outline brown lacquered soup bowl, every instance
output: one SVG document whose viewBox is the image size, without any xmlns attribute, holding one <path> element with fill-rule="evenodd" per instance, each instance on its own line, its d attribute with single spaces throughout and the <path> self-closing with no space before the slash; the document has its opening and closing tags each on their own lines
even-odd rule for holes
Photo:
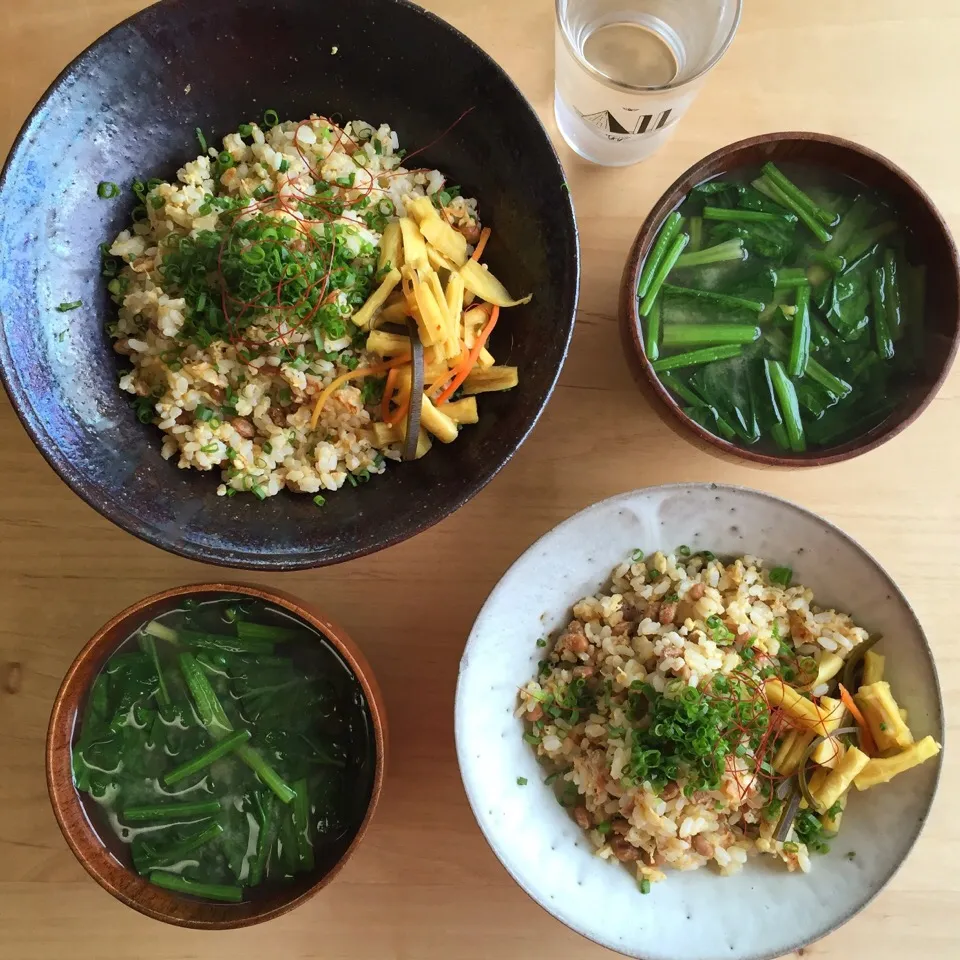
<svg viewBox="0 0 960 960">
<path fill-rule="evenodd" d="M 945 222 L 928 196 L 910 176 L 882 155 L 845 139 L 817 133 L 781 132 L 745 139 L 719 149 L 689 168 L 666 190 L 642 224 L 627 259 L 621 282 L 619 313 L 621 337 L 630 366 L 639 385 L 673 430 L 702 448 L 728 459 L 747 460 L 773 466 L 816 466 L 848 460 L 870 451 L 898 434 L 924 411 L 940 388 L 954 360 L 960 336 L 960 271 L 956 247 Z M 861 436 L 840 445 L 797 453 L 771 453 L 734 444 L 712 434 L 688 416 L 655 374 L 644 348 L 636 293 L 642 265 L 666 216 L 679 206 L 695 185 L 742 168 L 758 167 L 767 162 L 805 164 L 848 176 L 885 195 L 893 205 L 909 237 L 911 258 L 927 266 L 923 364 L 901 404 L 882 422 Z"/>
<path fill-rule="evenodd" d="M 226 583 L 206 583 L 173 588 L 143 599 L 116 615 L 92 637 L 69 668 L 54 702 L 46 741 L 46 770 L 49 795 L 58 824 L 70 848 L 87 872 L 106 890 L 121 902 L 152 918 L 180 926 L 211 929 L 243 927 L 275 918 L 300 905 L 330 883 L 355 851 L 367 829 L 382 790 L 387 748 L 387 728 L 383 698 L 368 662 L 348 634 L 309 605 L 288 594 L 255 586 Z M 335 862 L 303 874 L 240 903 L 217 903 L 179 894 L 155 886 L 123 864 L 103 843 L 91 825 L 73 781 L 72 744 L 89 688 L 107 660 L 126 639 L 144 623 L 182 605 L 185 599 L 212 600 L 227 595 L 258 599 L 295 616 L 320 633 L 337 652 L 357 680 L 368 708 L 372 765 L 371 790 L 365 812 L 356 811 L 357 826 L 346 848 Z"/>
</svg>

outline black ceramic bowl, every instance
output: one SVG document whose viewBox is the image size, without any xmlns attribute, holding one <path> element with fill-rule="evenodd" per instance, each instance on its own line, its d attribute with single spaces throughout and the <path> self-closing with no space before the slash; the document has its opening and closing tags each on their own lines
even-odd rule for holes
<svg viewBox="0 0 960 960">
<path fill-rule="evenodd" d="M 577 231 L 561 165 L 533 110 L 500 67 L 462 33 L 405 0 L 354 0 L 340 7 L 311 0 L 164 0 L 117 26 L 80 55 L 54 82 L 20 132 L 0 181 L 0 371 L 17 412 L 40 450 L 61 477 L 93 507 L 132 534 L 184 556 L 226 565 L 265 569 L 292 569 L 333 563 L 368 553 L 418 533 L 462 506 L 494 476 L 528 435 L 552 392 L 572 334 L 579 276 Z M 320 511 L 309 496 L 285 493 L 262 502 L 250 497 L 217 498 L 217 476 L 178 468 L 160 457 L 160 431 L 137 421 L 130 401 L 117 389 L 118 363 L 103 328 L 114 310 L 99 276 L 99 246 L 129 223 L 133 199 L 99 200 L 96 187 L 101 180 L 127 185 L 137 176 L 169 178 L 198 152 L 194 129 L 221 136 L 270 107 L 284 118 L 303 118 L 314 112 L 391 123 L 409 151 L 431 144 L 418 162 L 439 168 L 479 201 L 482 220 L 495 227 L 486 258 L 508 289 L 534 293 L 532 304 L 510 311 L 493 335 L 492 349 L 499 361 L 521 368 L 517 390 L 482 397 L 480 423 L 415 463 L 398 465 L 366 486 L 339 490 Z M 57 304 L 82 299 L 81 309 L 59 314 Z M 472 111 L 438 141 L 439 136 L 470 107 Z"/>
</svg>

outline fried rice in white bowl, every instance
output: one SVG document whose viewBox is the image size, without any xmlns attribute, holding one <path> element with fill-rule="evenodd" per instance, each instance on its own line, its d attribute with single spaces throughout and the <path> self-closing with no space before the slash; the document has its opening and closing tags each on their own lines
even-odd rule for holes
<svg viewBox="0 0 960 960">
<path fill-rule="evenodd" d="M 915 842 L 932 802 L 941 764 L 942 705 L 932 657 L 921 627 L 902 594 L 875 561 L 837 528 L 794 505 L 754 491 L 714 485 L 680 484 L 629 493 L 595 505 L 563 523 L 531 547 L 497 584 L 474 627 L 462 661 L 456 704 L 456 738 L 462 776 L 474 813 L 494 851 L 521 886 L 553 915 L 588 938 L 627 955 L 657 960 L 777 957 L 823 936 L 857 913 L 888 882 Z"/>
</svg>

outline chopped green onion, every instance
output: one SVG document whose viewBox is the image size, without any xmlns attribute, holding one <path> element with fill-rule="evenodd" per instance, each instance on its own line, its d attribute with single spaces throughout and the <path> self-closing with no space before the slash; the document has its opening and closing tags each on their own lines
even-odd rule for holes
<svg viewBox="0 0 960 960">
<path fill-rule="evenodd" d="M 206 154 L 208 150 L 208 145 L 204 135 L 201 129 L 198 126 L 195 130 L 195 133 L 200 146 L 202 152 Z"/>
<path fill-rule="evenodd" d="M 120 188 L 116 183 L 110 182 L 100 182 L 97 188 L 98 197 L 105 199 L 112 199 L 120 194 Z"/>
<path fill-rule="evenodd" d="M 542 648 L 547 646 L 547 642 L 545 639 L 541 638 L 536 641 L 537 646 Z"/>
<path fill-rule="evenodd" d="M 253 129 L 251 124 L 243 123 L 238 126 L 238 132 L 239 136 L 244 137 L 248 137 L 252 135 Z"/>
<path fill-rule="evenodd" d="M 76 301 L 60 303 L 56 308 L 57 312 L 65 313 L 80 308 L 83 304 L 81 299 Z"/>
<path fill-rule="evenodd" d="M 640 893 L 645 895 L 651 893 L 651 881 L 645 877 L 639 880 L 639 887 Z"/>
<path fill-rule="evenodd" d="M 318 507 L 324 507 L 326 500 L 322 495 L 318 494 L 313 497 L 314 504 Z"/>
<path fill-rule="evenodd" d="M 272 109 L 267 109 L 264 114 L 264 123 L 269 129 L 279 125 L 280 121 L 277 111 Z"/>
<path fill-rule="evenodd" d="M 682 545 L 677 549 L 677 553 L 682 557 L 686 558 L 691 556 L 691 550 L 689 546 L 685 545 Z"/>
<path fill-rule="evenodd" d="M 281 160 L 278 169 L 279 172 L 284 173 L 288 171 L 290 165 L 288 159 L 285 158 Z"/>
<path fill-rule="evenodd" d="M 773 567 L 769 574 L 769 579 L 771 583 L 779 584 L 784 587 L 789 587 L 793 574 L 792 568 L 783 566 Z"/>
<path fill-rule="evenodd" d="M 631 557 L 632 562 L 639 562 L 643 561 L 644 557 L 644 551 L 640 549 L 635 549 L 632 554 Z"/>
<path fill-rule="evenodd" d="M 518 776 L 516 780 L 518 786 L 525 786 L 528 782 L 527 778 Z"/>
<path fill-rule="evenodd" d="M 691 366 L 701 365 L 719 360 L 740 356 L 742 352 L 742 344 L 728 344 L 726 345 L 712 346 L 677 354 L 654 361 L 651 365 L 654 371 L 659 372 Z"/>
</svg>

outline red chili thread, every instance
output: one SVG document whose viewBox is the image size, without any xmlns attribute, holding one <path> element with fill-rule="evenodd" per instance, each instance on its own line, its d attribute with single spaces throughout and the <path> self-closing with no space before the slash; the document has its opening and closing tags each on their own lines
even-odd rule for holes
<svg viewBox="0 0 960 960">
<path fill-rule="evenodd" d="M 356 163 L 357 170 L 367 174 L 367 183 L 359 187 L 342 187 L 336 198 L 309 196 L 295 189 L 284 193 L 280 191 L 249 204 L 233 218 L 221 241 L 217 259 L 217 277 L 221 295 L 221 307 L 228 326 L 230 342 L 236 346 L 256 348 L 264 344 L 279 343 L 286 345 L 288 336 L 312 322 L 320 308 L 336 300 L 337 291 L 328 291 L 335 255 L 336 235 L 331 238 L 329 256 L 322 278 L 308 285 L 293 304 L 283 304 L 283 292 L 287 283 L 295 280 L 282 274 L 276 286 L 277 310 L 296 318 L 295 323 L 282 317 L 275 332 L 262 341 L 256 341 L 241 334 L 246 316 L 264 307 L 261 301 L 243 301 L 230 294 L 223 271 L 223 253 L 241 216 L 263 210 L 271 204 L 294 217 L 303 235 L 301 242 L 309 245 L 318 255 L 318 262 L 323 257 L 319 240 L 310 227 L 334 222 L 342 216 L 342 210 L 366 197 L 370 197 L 378 181 L 419 172 L 430 172 L 431 168 L 419 168 L 385 172 L 375 177 L 366 167 Z M 344 147 L 345 154 L 352 157 L 362 144 L 329 118 L 318 117 L 336 132 L 335 149 L 346 141 L 354 148 Z M 304 126 L 312 126 L 312 119 L 298 123 L 294 136 L 294 146 L 314 180 L 324 182 L 320 171 L 313 166 L 300 144 L 299 131 Z M 470 107 L 432 142 L 405 156 L 404 161 L 433 147 L 451 132 L 476 107 Z M 323 285 L 317 301 L 303 317 L 299 311 L 309 302 L 314 289 Z M 303 205 L 313 209 L 316 218 L 304 216 Z M 275 241 L 260 242 L 260 246 L 283 245 L 279 238 Z M 340 209 L 332 209 L 325 204 L 338 204 Z"/>
</svg>

